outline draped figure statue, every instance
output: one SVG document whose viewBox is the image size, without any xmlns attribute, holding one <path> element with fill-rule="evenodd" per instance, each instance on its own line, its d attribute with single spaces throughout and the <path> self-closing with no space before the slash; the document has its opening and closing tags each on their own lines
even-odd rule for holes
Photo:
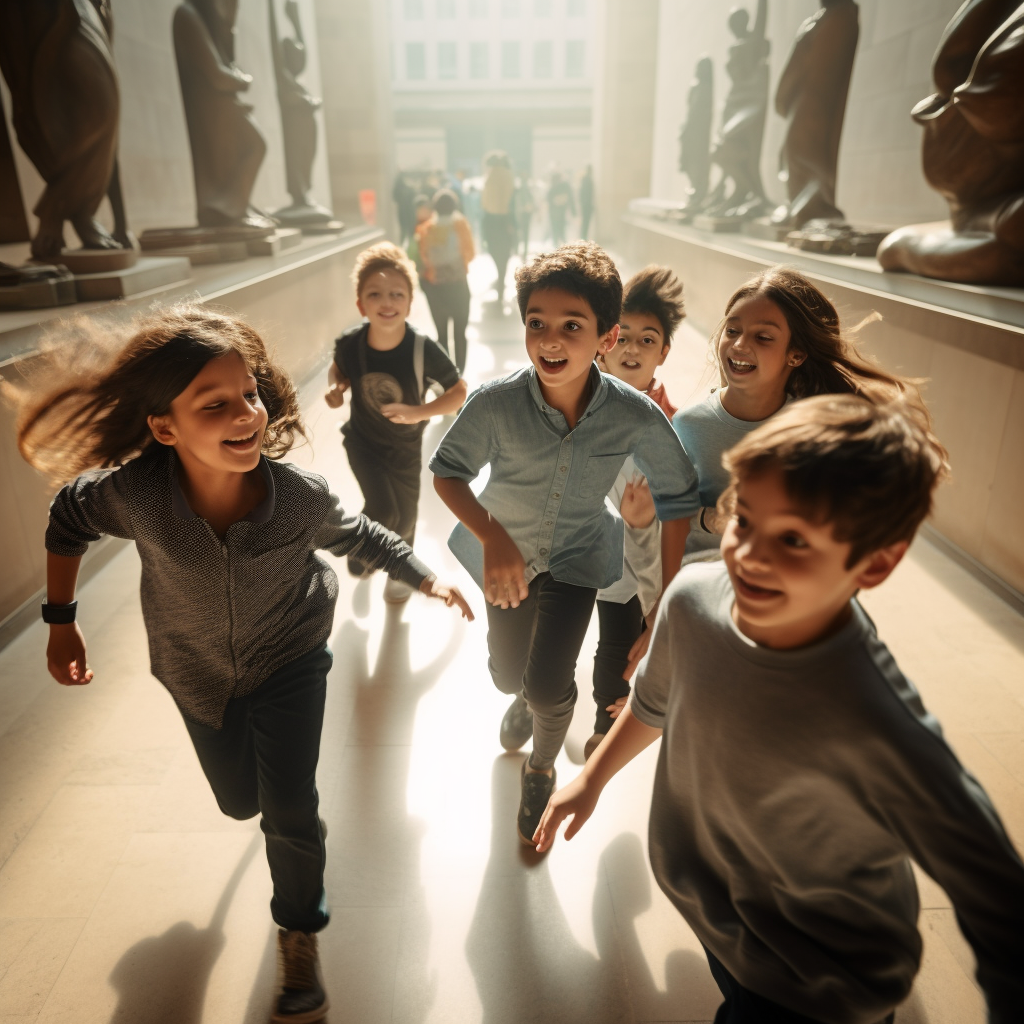
<svg viewBox="0 0 1024 1024">
<path fill-rule="evenodd" d="M 923 166 L 926 179 L 949 202 L 950 227 L 937 229 L 932 225 L 912 225 L 893 232 L 879 246 L 878 259 L 885 270 L 902 270 L 954 282 L 1024 287 L 1024 31 L 1024 5 L 1017 0 L 966 0 L 947 26 L 932 64 L 936 92 L 916 105 L 911 116 L 924 127 Z"/>
<path fill-rule="evenodd" d="M 686 120 L 680 133 L 679 171 L 687 175 L 688 181 L 686 209 L 691 211 L 699 207 L 707 196 L 710 170 L 710 144 L 713 108 L 713 68 L 711 59 L 705 55 L 698 62 L 695 69 L 695 77 L 689 89 Z"/>
</svg>

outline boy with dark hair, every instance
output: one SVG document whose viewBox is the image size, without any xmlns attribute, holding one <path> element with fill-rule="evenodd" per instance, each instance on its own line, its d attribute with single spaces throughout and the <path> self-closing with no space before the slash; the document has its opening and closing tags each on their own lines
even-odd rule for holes
<svg viewBox="0 0 1024 1024">
<path fill-rule="evenodd" d="M 679 504 L 689 485 L 680 444 L 663 413 L 646 396 L 598 370 L 593 360 L 616 343 L 622 291 L 616 267 L 604 251 L 590 243 L 569 245 L 539 257 L 516 272 L 517 298 L 525 326 L 530 366 L 475 390 L 430 462 L 438 494 L 460 520 L 448 544 L 483 589 L 488 603 L 489 668 L 497 689 L 516 697 L 502 721 L 500 741 L 507 750 L 518 750 L 533 734 L 533 751 L 523 766 L 523 794 L 517 821 L 520 838 L 528 845 L 554 785 L 554 763 L 569 726 L 576 697 L 575 667 L 598 591 L 621 576 L 623 551 L 622 523 L 605 508 L 605 498 L 627 456 L 633 455 L 639 469 L 649 477 L 657 514 L 665 523 L 662 540 L 664 576 L 670 581 L 681 561 L 680 529 L 687 524 Z M 490 478 L 478 498 L 468 485 L 489 463 Z"/>
<path fill-rule="evenodd" d="M 599 638 L 593 669 L 593 696 L 596 706 L 594 732 L 584 746 L 584 756 L 587 760 L 602 740 L 628 697 L 630 686 L 624 675 L 634 648 L 656 606 L 662 587 L 660 529 L 647 483 L 631 457 L 626 460 L 608 496 L 614 507 L 619 509 L 624 523 L 624 554 L 622 578 L 597 594 Z M 669 418 L 677 411 L 653 376 L 668 356 L 674 332 L 683 319 L 682 284 L 671 268 L 651 265 L 634 275 L 625 286 L 617 343 L 598 361 L 605 371 L 649 396 Z"/>
<path fill-rule="evenodd" d="M 408 322 L 416 276 L 415 266 L 405 253 L 392 243 L 380 243 L 359 253 L 352 274 L 358 309 L 367 321 L 336 338 L 325 400 L 333 409 L 342 406 L 346 390 L 351 390 L 351 415 L 342 428 L 349 463 L 364 495 L 364 513 L 412 544 L 417 519 L 422 459 L 422 434 L 430 417 L 457 412 L 466 395 L 466 384 L 444 350 L 436 342 L 416 332 Z M 383 594 L 388 603 L 403 603 L 412 592 L 403 582 L 388 579 Z M 351 555 L 347 562 L 350 573 L 360 578 L 373 572 Z M 426 386 L 432 381 L 444 389 L 443 394 L 425 403 Z"/>
<path fill-rule="evenodd" d="M 723 562 L 688 565 L 667 592 L 631 700 L 579 777 L 551 799 L 535 837 L 539 849 L 549 849 L 559 823 L 572 814 L 567 839 L 587 821 L 607 780 L 664 732 L 651 809 L 650 854 L 655 877 L 704 945 L 713 975 L 725 998 L 716 1022 L 867 1024 L 892 1020 L 893 1009 L 907 997 L 919 965 L 918 898 L 910 863 L 912 858 L 946 890 L 977 959 L 977 979 L 988 1001 L 990 1024 L 1018 1021 L 1024 997 L 1024 867 L 982 788 L 958 761 L 854 597 L 858 590 L 880 585 L 898 564 L 931 506 L 933 488 L 946 469 L 946 453 L 904 402 L 877 406 L 855 396 L 820 396 L 793 403 L 746 437 L 725 456 L 732 482 L 722 501 L 732 515 L 722 541 Z"/>
</svg>

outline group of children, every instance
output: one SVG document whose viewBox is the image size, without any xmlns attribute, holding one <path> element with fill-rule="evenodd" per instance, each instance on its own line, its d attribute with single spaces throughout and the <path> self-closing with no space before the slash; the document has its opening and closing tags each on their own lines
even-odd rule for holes
<svg viewBox="0 0 1024 1024">
<path fill-rule="evenodd" d="M 736 291 L 713 338 L 720 382 L 706 399 L 677 413 L 655 376 L 683 316 L 682 287 L 670 269 L 651 266 L 623 285 L 608 254 L 587 242 L 539 256 L 515 273 L 529 365 L 467 393 L 459 365 L 407 324 L 416 273 L 402 251 L 385 243 L 360 254 L 354 277 L 364 324 L 337 339 L 327 402 L 351 404 L 343 440 L 366 503 L 362 515 L 345 514 L 321 477 L 280 461 L 303 430 L 293 387 L 253 330 L 237 319 L 192 308 L 157 314 L 89 374 L 68 367 L 47 393 L 24 397 L 18 444 L 28 460 L 71 482 L 54 499 L 47 535 L 49 670 L 63 684 L 89 683 L 84 640 L 75 622 L 74 584 L 82 552 L 103 533 L 135 539 L 143 562 L 142 597 L 153 671 L 174 696 L 221 809 L 238 819 L 262 814 L 285 979 L 273 1020 L 309 1024 L 328 1008 L 317 965 L 316 934 L 329 920 L 323 888 L 324 834 L 314 785 L 337 579 L 316 550 L 346 555 L 353 575 L 387 571 L 386 599 L 401 602 L 416 588 L 473 617 L 458 588 L 442 585 L 413 553 L 423 425 L 430 416 L 459 412 L 429 462 L 436 491 L 458 520 L 448 544 L 487 599 L 489 669 L 495 686 L 512 698 L 498 736 L 507 751 L 526 745 L 517 827 L 521 841 L 544 852 L 568 816 L 567 839 L 586 822 L 610 776 L 663 734 L 651 807 L 650 856 L 657 881 L 700 939 L 724 999 L 715 1023 L 872 1024 L 889 1019 L 911 988 L 921 952 L 911 858 L 946 888 L 973 949 L 992 1024 L 1013 1022 L 1024 1005 L 1024 867 L 983 790 L 957 760 L 855 598 L 893 572 L 925 517 L 947 464 L 915 386 L 864 361 L 844 336 L 835 308 L 811 282 L 791 269 L 770 269 Z M 554 764 L 574 713 L 576 663 L 596 604 L 601 628 L 594 675 L 596 720 L 581 776 L 556 792 Z M 478 495 L 470 485 L 486 465 L 490 476 Z"/>
</svg>

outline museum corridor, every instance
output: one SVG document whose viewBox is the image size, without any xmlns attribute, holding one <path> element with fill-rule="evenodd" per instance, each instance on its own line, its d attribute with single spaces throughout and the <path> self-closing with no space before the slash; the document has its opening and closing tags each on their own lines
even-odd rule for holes
<svg viewBox="0 0 1024 1024">
<path fill-rule="evenodd" d="M 483 602 L 444 546 L 453 521 L 425 480 L 417 551 L 464 583 L 479 618 L 471 625 L 416 596 L 403 608 L 383 604 L 381 577 L 357 584 L 338 564 L 341 592 L 330 646 L 334 653 L 319 773 L 322 813 L 329 826 L 327 884 L 333 922 L 322 935 L 322 960 L 334 1024 L 538 1024 L 711 1021 L 719 998 L 698 942 L 654 884 L 646 859 L 646 814 L 657 749 L 650 750 L 614 780 L 594 818 L 580 836 L 541 859 L 518 844 L 514 824 L 522 756 L 501 753 L 496 732 L 507 701 L 487 679 Z M 171 698 L 150 676 L 138 594 L 138 558 L 127 546 L 80 590 L 80 617 L 96 678 L 86 689 L 63 689 L 45 671 L 45 626 L 36 622 L 0 653 L 0 1024 L 264 1024 L 274 996 L 275 935 L 267 910 L 269 877 L 257 821 L 231 821 L 219 813 Z M 891 581 L 864 603 L 959 754 L 991 794 L 1018 846 L 1024 843 L 1024 618 L 922 539 Z M 924 966 L 910 1001 L 896 1013 L 899 1024 L 981 1024 L 985 1013 L 969 953 L 943 892 L 922 879 Z M 471 267 L 474 295 L 467 376 L 471 386 L 525 362 L 517 310 L 488 300 L 492 263 L 479 257 Z M 304 390 L 313 443 L 293 456 L 324 475 L 349 508 L 360 503 L 336 430 L 347 411 L 325 407 L 320 374 Z M 663 371 L 673 401 L 683 406 L 708 386 L 704 339 L 685 327 Z M 593 626 L 577 675 L 583 699 L 557 770 L 563 783 L 575 776 L 590 729 L 589 658 L 597 638 Z M 424 442 L 428 454 L 446 427 L 434 420 Z M 417 297 L 412 320 L 430 327 L 423 296 Z"/>
</svg>

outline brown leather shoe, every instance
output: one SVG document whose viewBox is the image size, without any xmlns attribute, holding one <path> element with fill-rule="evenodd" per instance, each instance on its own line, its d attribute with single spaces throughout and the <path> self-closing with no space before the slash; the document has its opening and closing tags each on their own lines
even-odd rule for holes
<svg viewBox="0 0 1024 1024">
<path fill-rule="evenodd" d="M 313 1024 L 322 1020 L 330 1006 L 320 976 L 316 934 L 293 930 L 280 929 L 278 933 L 278 947 L 283 976 L 282 991 L 278 998 L 276 1009 L 271 1019 L 274 1024 Z"/>
</svg>

